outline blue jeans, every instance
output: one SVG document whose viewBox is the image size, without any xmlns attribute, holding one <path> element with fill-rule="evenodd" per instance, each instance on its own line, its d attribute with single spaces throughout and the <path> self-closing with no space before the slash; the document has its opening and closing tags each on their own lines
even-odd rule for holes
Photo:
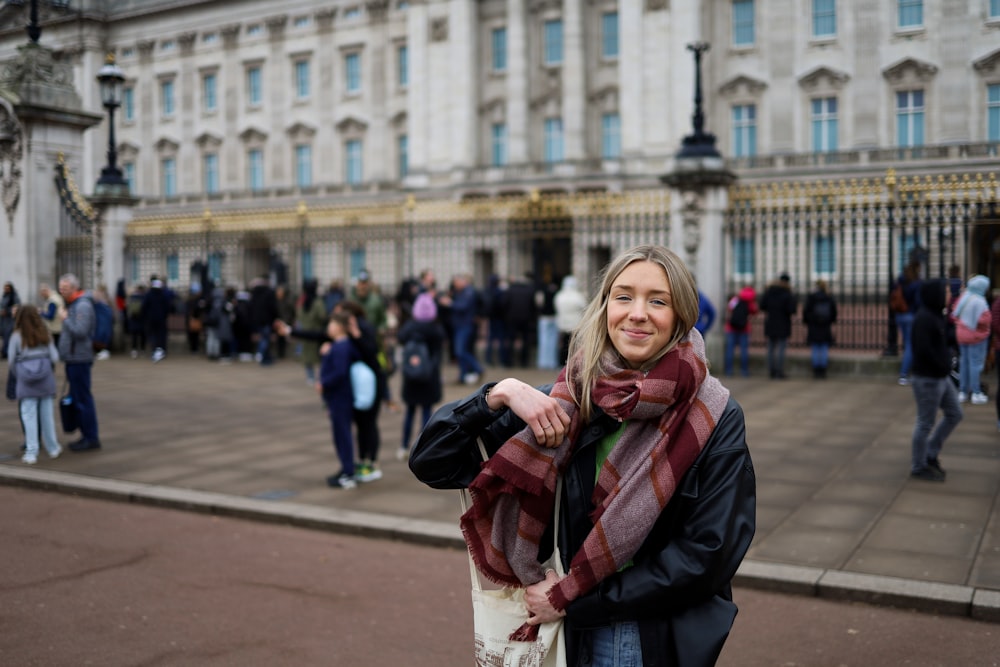
<svg viewBox="0 0 1000 667">
<path fill-rule="evenodd" d="M 743 377 L 749 376 L 749 333 L 737 333 L 727 332 L 725 336 L 724 371 L 727 376 L 732 375 L 733 369 L 734 353 L 736 345 L 739 345 L 741 352 L 741 369 Z"/>
<path fill-rule="evenodd" d="M 911 458 L 911 472 L 917 472 L 926 467 L 927 459 L 936 459 L 941 451 L 943 443 L 963 418 L 963 413 L 958 401 L 956 388 L 949 377 L 937 378 L 918 376 L 912 376 L 911 383 L 917 407 L 916 421 L 912 437 Z M 943 419 L 935 425 L 938 407 L 943 411 Z"/>
<path fill-rule="evenodd" d="M 259 364 L 263 365 L 270 365 L 273 361 L 271 354 L 271 350 L 270 339 L 272 331 L 272 326 L 262 326 L 258 331 L 259 339 L 258 341 L 257 352 L 260 356 Z"/>
<path fill-rule="evenodd" d="M 826 343 L 814 343 L 811 347 L 811 360 L 813 368 L 826 368 L 828 365 L 830 344 Z"/>
<path fill-rule="evenodd" d="M 455 327 L 454 336 L 454 352 L 459 363 L 460 373 L 462 377 L 470 373 L 474 373 L 478 375 L 482 375 L 482 369 L 476 357 L 470 350 L 470 345 L 475 335 L 475 323 L 459 325 Z"/>
<path fill-rule="evenodd" d="M 960 381 L 959 390 L 969 395 L 981 392 L 980 376 L 984 367 L 988 349 L 989 340 L 988 338 L 978 343 L 959 345 L 959 371 Z"/>
<path fill-rule="evenodd" d="M 537 364 L 539 369 L 543 369 L 554 370 L 560 368 L 558 349 L 559 332 L 554 317 L 543 316 L 538 319 L 538 337 Z"/>
<path fill-rule="evenodd" d="M 25 434 L 26 455 L 31 458 L 37 458 L 39 447 L 39 423 L 41 427 L 41 435 L 47 452 L 51 455 L 59 454 L 60 446 L 57 439 L 53 411 L 54 396 L 38 398 L 24 398 L 19 400 L 19 407 L 20 415 Z"/>
<path fill-rule="evenodd" d="M 81 436 L 89 441 L 99 442 L 98 422 L 96 412 L 96 406 L 91 391 L 91 374 L 92 362 L 84 363 L 66 363 L 65 368 L 66 377 L 69 384 L 70 394 L 77 409 L 79 417 Z"/>
<path fill-rule="evenodd" d="M 610 626 L 598 628 L 591 632 L 593 644 L 593 667 L 642 667 L 643 662 L 638 623 L 633 621 L 615 623 Z"/>
<path fill-rule="evenodd" d="M 769 370 L 771 377 L 784 377 L 784 372 L 785 356 L 787 344 L 787 338 L 779 338 L 769 337 L 767 340 L 767 359 Z"/>
<path fill-rule="evenodd" d="M 408 403 L 407 402 L 404 417 L 401 448 L 405 450 L 409 450 L 413 424 L 418 404 Z M 424 404 L 419 406 L 422 412 L 421 430 L 425 424 L 426 425 L 430 418 L 432 413 L 432 404 Z"/>
<path fill-rule="evenodd" d="M 895 315 L 897 328 L 903 340 L 903 351 L 902 364 L 900 370 L 899 377 L 905 377 L 909 376 L 912 363 L 911 331 L 914 318 L 914 313 L 898 313 Z"/>
</svg>

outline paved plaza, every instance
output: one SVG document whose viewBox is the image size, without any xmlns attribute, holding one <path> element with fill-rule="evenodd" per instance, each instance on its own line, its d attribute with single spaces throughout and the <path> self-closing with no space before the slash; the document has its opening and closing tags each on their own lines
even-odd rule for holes
<svg viewBox="0 0 1000 667">
<path fill-rule="evenodd" d="M 739 585 L 828 597 L 857 599 L 1000 621 L 1000 440 L 993 405 L 965 406 L 966 416 L 940 456 L 949 478 L 942 484 L 908 479 L 909 444 L 915 409 L 910 388 L 897 386 L 893 374 L 834 376 L 823 382 L 795 372 L 788 381 L 770 381 L 761 377 L 723 379 L 746 412 L 749 442 L 758 478 L 758 532 L 738 578 Z M 19 463 L 20 432 L 13 402 L 1 404 L 0 482 L 97 496 L 437 545 L 460 545 L 458 495 L 429 489 L 416 481 L 398 458 L 402 413 L 382 411 L 382 479 L 350 491 L 328 489 L 324 478 L 337 470 L 326 413 L 298 363 L 289 359 L 264 368 L 248 362 L 223 365 L 177 352 L 160 364 L 119 354 L 94 365 L 94 385 L 104 449 L 96 452 L 68 453 L 52 462 L 43 454 L 33 468 Z M 551 371 L 519 370 L 512 372 L 533 384 L 552 380 Z M 446 368 L 446 399 L 459 398 L 470 389 L 450 383 L 457 370 Z M 491 367 L 484 379 L 498 379 L 507 373 Z M 77 436 L 60 435 L 64 444 Z M 397 396 L 399 378 L 391 380 Z"/>
</svg>

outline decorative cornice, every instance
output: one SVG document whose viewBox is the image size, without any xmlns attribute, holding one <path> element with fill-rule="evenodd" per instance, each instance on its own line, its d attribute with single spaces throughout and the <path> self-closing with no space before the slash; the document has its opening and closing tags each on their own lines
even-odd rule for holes
<svg viewBox="0 0 1000 667">
<path fill-rule="evenodd" d="M 196 144 L 202 149 L 209 148 L 214 148 L 222 145 L 223 139 L 220 137 L 209 132 L 202 132 L 195 140 Z"/>
<path fill-rule="evenodd" d="M 99 216 L 92 206 L 80 192 L 65 163 L 64 156 L 60 153 L 57 161 L 55 181 L 63 208 L 72 220 L 88 234 L 99 223 Z"/>
<path fill-rule="evenodd" d="M 286 14 L 269 17 L 265 19 L 265 24 L 271 38 L 278 38 L 283 37 L 288 20 L 288 15 Z"/>
<path fill-rule="evenodd" d="M 847 73 L 839 71 L 823 66 L 819 66 L 798 79 L 798 83 L 803 89 L 810 90 L 817 88 L 825 80 L 830 87 L 836 90 L 840 90 L 850 77 Z"/>
<path fill-rule="evenodd" d="M 173 151 L 176 152 L 180 146 L 179 142 L 166 137 L 161 137 L 154 145 L 154 149 L 158 152 L 169 152 Z"/>
<path fill-rule="evenodd" d="M 315 128 L 302 122 L 297 122 L 286 129 L 286 134 L 290 137 L 298 137 L 311 138 L 315 136 L 316 132 Z"/>
<path fill-rule="evenodd" d="M 1000 69 L 1000 49 L 998 49 L 974 61 L 973 66 L 976 71 L 986 75 L 997 73 Z"/>
<path fill-rule="evenodd" d="M 337 14 L 337 8 L 323 8 L 318 10 L 314 14 L 314 18 L 320 31 L 329 31 L 332 27 Z"/>
<path fill-rule="evenodd" d="M 182 55 L 191 55 L 197 38 L 197 32 L 190 31 L 192 32 L 186 32 L 178 35 L 177 39 Z"/>
<path fill-rule="evenodd" d="M 891 83 L 901 83 L 910 71 L 919 81 L 924 82 L 931 80 L 938 71 L 938 67 L 930 63 L 924 62 L 912 57 L 908 57 L 889 67 L 885 68 L 882 72 L 884 78 Z"/>
<path fill-rule="evenodd" d="M 224 48 L 231 49 L 238 45 L 238 40 L 242 26 L 239 24 L 228 24 L 220 27 L 219 32 L 223 39 Z"/>
<path fill-rule="evenodd" d="M 387 17 L 391 3 L 387 0 L 370 0 L 365 4 L 366 12 L 371 17 L 373 21 L 384 21 Z"/>
<path fill-rule="evenodd" d="M 447 16 L 440 17 L 432 17 L 430 23 L 430 36 L 432 42 L 438 42 L 447 41 L 449 36 L 449 21 Z"/>
<path fill-rule="evenodd" d="M 262 142 L 267 139 L 268 135 L 265 131 L 254 127 L 249 127 L 239 133 L 238 138 L 243 142 L 249 143 L 255 141 Z"/>
<path fill-rule="evenodd" d="M 718 90 L 719 94 L 723 96 L 730 96 L 735 94 L 742 88 L 752 95 L 760 95 L 767 87 L 766 82 L 754 78 L 746 75 L 738 75 L 720 86 Z"/>
<path fill-rule="evenodd" d="M 136 43 L 136 46 L 139 52 L 140 60 L 147 63 L 151 58 L 156 44 L 156 40 L 141 40 Z"/>
<path fill-rule="evenodd" d="M 364 132 L 369 125 L 362 120 L 352 116 L 348 116 L 336 123 L 335 128 L 340 132 L 346 134 Z"/>
</svg>

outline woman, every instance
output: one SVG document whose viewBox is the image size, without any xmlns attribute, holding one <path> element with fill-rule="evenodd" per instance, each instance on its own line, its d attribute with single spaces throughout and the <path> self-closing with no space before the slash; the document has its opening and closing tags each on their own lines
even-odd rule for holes
<svg viewBox="0 0 1000 667">
<path fill-rule="evenodd" d="M 39 429 L 47 452 L 52 459 L 57 458 L 62 450 L 57 440 L 53 411 L 53 405 L 56 392 L 54 365 L 60 358 L 49 332 L 36 307 L 26 303 L 17 309 L 14 330 L 10 337 L 8 353 L 10 364 L 16 378 L 16 397 L 19 403 L 19 411 L 25 436 L 25 452 L 21 460 L 30 466 L 37 462 L 39 446 Z"/>
<path fill-rule="evenodd" d="M 445 331 L 437 319 L 437 309 L 433 294 L 429 292 L 424 292 L 416 297 L 411 310 L 411 318 L 402 326 L 397 335 L 398 343 L 402 351 L 402 397 L 405 407 L 401 445 L 396 458 L 402 460 L 408 457 L 413 425 L 417 408 L 421 409 L 421 428 L 429 421 L 433 405 L 441 401 L 442 397 L 441 363 Z"/>
<path fill-rule="evenodd" d="M 955 304 L 951 314 L 955 325 L 955 333 L 959 349 L 959 367 L 960 383 L 958 397 L 959 403 L 967 400 L 976 405 L 988 403 L 988 398 L 982 390 L 980 378 L 986 360 L 991 330 L 991 309 L 984 296 L 989 288 L 989 279 L 983 275 L 974 275 L 968 280 L 965 289 Z"/>
<path fill-rule="evenodd" d="M 808 296 L 803 311 L 803 321 L 807 326 L 807 342 L 811 347 L 811 356 L 814 379 L 826 379 L 829 356 L 829 350 L 834 341 L 832 330 L 832 325 L 837 321 L 837 305 L 833 298 L 828 292 L 828 287 L 825 280 L 816 280 L 816 290 Z"/>
<path fill-rule="evenodd" d="M 0 355 L 6 358 L 9 339 L 14 328 L 14 320 L 17 306 L 20 305 L 20 299 L 17 292 L 12 283 L 8 281 L 4 283 L 3 287 L 2 296 L 0 296 L 0 340 L 2 340 L 2 344 L 0 344 Z"/>
<path fill-rule="evenodd" d="M 410 458 L 411 471 L 433 488 L 469 488 L 474 506 L 462 517 L 462 528 L 479 571 L 497 583 L 526 586 L 525 598 L 531 626 L 563 617 L 568 664 L 714 665 L 736 614 L 729 584 L 751 541 L 755 523 L 755 483 L 741 408 L 707 369 L 703 340 L 693 327 L 698 315 L 698 296 L 693 277 L 674 252 L 655 246 L 640 246 L 624 252 L 606 270 L 599 290 L 570 343 L 570 361 L 553 386 L 538 390 L 512 377 L 486 385 L 468 398 L 442 407 L 425 427 Z M 550 539 L 556 476 L 564 476 L 558 539 L 567 577 L 540 571 Z M 490 457 L 483 466 L 476 440 L 481 439 Z"/>
<path fill-rule="evenodd" d="M 920 287 L 922 282 L 920 278 L 921 265 L 917 262 L 911 262 L 906 266 L 896 282 L 894 289 L 898 286 L 901 298 L 899 305 L 891 308 L 898 332 L 902 339 L 903 345 L 903 351 L 899 375 L 898 384 L 905 386 L 910 385 L 910 373 L 913 356 L 911 341 L 911 331 L 915 315 L 920 305 Z"/>
<path fill-rule="evenodd" d="M 314 277 L 303 281 L 303 291 L 300 301 L 295 310 L 294 322 L 300 327 L 307 330 L 313 331 L 322 329 L 327 319 L 327 313 L 324 302 L 318 298 L 318 282 Z M 319 347 L 319 341 L 302 341 L 302 361 L 304 366 L 307 384 L 312 385 L 315 381 L 315 369 L 320 360 Z"/>
</svg>

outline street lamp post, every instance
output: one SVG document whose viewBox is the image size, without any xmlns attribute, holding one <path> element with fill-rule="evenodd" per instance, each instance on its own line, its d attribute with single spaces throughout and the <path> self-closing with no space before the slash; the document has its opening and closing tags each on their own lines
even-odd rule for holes
<svg viewBox="0 0 1000 667">
<path fill-rule="evenodd" d="M 96 77 L 100 85 L 101 102 L 108 112 L 109 127 L 108 138 L 107 165 L 102 169 L 100 177 L 97 182 L 97 192 L 128 194 L 128 184 L 117 164 L 117 152 L 115 141 L 114 110 L 122 104 L 122 94 L 125 77 L 121 69 L 115 62 L 114 54 L 108 54 L 105 65 L 101 68 Z"/>
<path fill-rule="evenodd" d="M 693 52 L 695 63 L 694 113 L 692 117 L 693 127 L 693 133 L 683 138 L 681 151 L 678 153 L 678 157 L 721 157 L 715 145 L 715 135 L 704 131 L 705 117 L 702 105 L 703 100 L 702 93 L 701 66 L 702 53 L 709 49 L 709 44 L 705 42 L 695 42 L 687 45 L 687 49 Z"/>
</svg>

